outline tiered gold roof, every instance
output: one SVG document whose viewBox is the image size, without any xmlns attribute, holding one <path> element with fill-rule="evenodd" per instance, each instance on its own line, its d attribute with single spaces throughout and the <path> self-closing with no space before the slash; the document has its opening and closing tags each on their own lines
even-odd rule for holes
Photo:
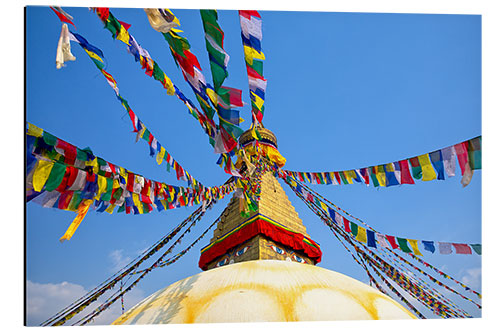
<svg viewBox="0 0 500 333">
<path fill-rule="evenodd" d="M 265 172 L 261 179 L 261 192 L 257 211 L 251 213 L 250 217 L 243 217 L 240 213 L 239 198 L 234 195 L 216 228 L 210 243 L 212 244 L 257 215 L 262 215 L 278 223 L 294 232 L 302 234 L 309 238 L 307 234 L 306 229 L 283 189 L 277 179 L 269 172 Z M 260 234 L 230 249 L 223 255 L 217 258 L 208 264 L 207 269 L 209 269 L 231 263 L 253 260 L 260 260 L 273 259 L 295 261 L 311 264 L 315 262 L 305 254 L 273 241 L 269 238 Z M 264 142 L 274 145 L 277 149 L 277 139 L 273 132 L 262 127 L 257 129 Z M 250 131 L 245 131 L 240 138 L 240 144 L 245 145 L 255 140 Z"/>
</svg>

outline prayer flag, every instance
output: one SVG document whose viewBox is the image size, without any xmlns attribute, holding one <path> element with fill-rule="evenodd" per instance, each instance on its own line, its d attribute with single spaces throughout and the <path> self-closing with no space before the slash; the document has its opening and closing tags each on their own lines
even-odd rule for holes
<svg viewBox="0 0 500 333">
<path fill-rule="evenodd" d="M 27 134 L 33 136 L 38 137 L 42 137 L 43 135 L 43 129 L 40 128 L 30 123 L 28 123 L 28 127 Z"/>
<path fill-rule="evenodd" d="M 413 178 L 417 179 L 421 179 L 422 177 L 422 170 L 418 157 L 414 157 L 409 159 L 412 168 L 412 172 Z"/>
<path fill-rule="evenodd" d="M 376 248 L 375 232 L 370 230 L 366 230 L 367 238 L 367 246 Z"/>
<path fill-rule="evenodd" d="M 362 168 L 360 171 L 361 174 L 365 184 L 368 186 L 369 186 L 370 182 L 370 178 L 369 173 L 367 168 Z"/>
<path fill-rule="evenodd" d="M 160 150 L 156 157 L 156 160 L 159 166 L 163 162 L 166 151 L 164 147 L 162 146 L 158 143 L 158 145 L 160 145 Z"/>
<path fill-rule="evenodd" d="M 422 154 L 424 155 L 420 155 L 417 157 L 422 170 L 422 181 L 428 181 L 436 179 L 436 173 L 430 162 L 429 154 Z"/>
<path fill-rule="evenodd" d="M 50 192 L 51 191 L 55 190 L 61 183 L 63 179 L 66 172 L 66 167 L 65 165 L 58 162 L 55 162 L 52 167 L 48 178 L 45 184 L 45 190 Z"/>
<path fill-rule="evenodd" d="M 339 227 L 341 227 L 343 223 L 343 218 L 340 214 L 336 213 L 335 214 L 335 221 Z"/>
<path fill-rule="evenodd" d="M 445 173 L 442 154 L 440 150 L 432 152 L 429 154 L 431 162 L 437 172 L 437 179 L 440 180 L 444 180 L 445 178 L 444 173 Z"/>
<path fill-rule="evenodd" d="M 481 161 L 481 136 L 475 138 L 468 141 L 468 154 L 470 167 L 472 170 L 481 169 L 482 164 Z"/>
<path fill-rule="evenodd" d="M 481 244 L 469 244 L 475 252 L 479 255 L 483 254 L 482 253 L 482 248 Z"/>
<path fill-rule="evenodd" d="M 401 168 L 399 162 L 393 162 L 395 163 L 391 163 L 394 169 L 394 175 L 398 183 L 398 184 L 402 184 L 401 179 Z"/>
<path fill-rule="evenodd" d="M 443 161 L 444 168 L 448 177 L 452 177 L 455 176 L 456 162 L 456 153 L 453 145 L 442 149 L 441 150 Z"/>
<path fill-rule="evenodd" d="M 462 177 L 461 182 L 464 187 L 468 185 L 470 183 L 473 173 L 473 171 L 470 166 L 468 156 L 468 144 L 467 142 L 463 142 L 458 144 L 454 145 L 455 151 L 456 152 L 459 163 L 461 169 Z"/>
<path fill-rule="evenodd" d="M 351 232 L 350 225 L 350 221 L 348 220 L 344 217 L 343 218 L 344 230 L 349 233 Z"/>
<path fill-rule="evenodd" d="M 418 240 L 410 239 L 408 239 L 408 241 L 410 244 L 414 254 L 422 256 L 422 254 L 419 250 L 418 245 Z"/>
<path fill-rule="evenodd" d="M 364 243 L 367 243 L 367 231 L 364 227 L 358 226 L 357 234 L 356 239 L 357 240 Z"/>
<path fill-rule="evenodd" d="M 350 226 L 351 232 L 355 238 L 356 236 L 357 238 L 358 232 L 358 225 L 352 222 L 350 222 Z"/>
<path fill-rule="evenodd" d="M 400 185 L 400 184 L 396 176 L 395 171 L 394 165 L 393 163 L 390 163 L 383 165 L 387 182 L 387 187 L 393 186 L 396 185 Z"/>
<path fill-rule="evenodd" d="M 396 238 L 398 243 L 401 250 L 406 253 L 410 253 L 411 251 L 411 250 L 408 246 L 407 241 L 408 240 L 403 238 L 397 237 Z"/>
<path fill-rule="evenodd" d="M 392 248 L 393 249 L 397 249 L 398 247 L 397 243 L 396 242 L 395 237 L 393 236 L 386 235 L 386 237 L 390 244 Z"/>
<path fill-rule="evenodd" d="M 434 242 L 432 241 L 426 241 L 422 240 L 422 244 L 424 245 L 424 249 L 432 253 L 436 252 L 435 251 L 435 249 Z"/>
<path fill-rule="evenodd" d="M 464 244 L 452 243 L 453 247 L 455 248 L 455 252 L 458 254 L 472 254 L 471 248 L 466 244 Z"/>
<path fill-rule="evenodd" d="M 41 192 L 49 176 L 54 165 L 54 162 L 43 160 L 39 160 L 35 168 L 35 170 L 33 176 L 33 189 L 38 192 Z"/>
<path fill-rule="evenodd" d="M 377 242 L 379 243 L 381 247 L 388 248 L 389 248 L 389 244 L 387 243 L 385 235 L 381 234 L 377 232 L 375 234 Z"/>
<path fill-rule="evenodd" d="M 57 47 L 56 54 L 56 68 L 59 69 L 63 67 L 65 62 L 70 61 L 75 61 L 76 59 L 71 52 L 71 48 L 68 28 L 67 24 L 63 24 L 62 27 L 60 36 Z"/>
<path fill-rule="evenodd" d="M 451 244 L 446 242 L 438 242 L 439 253 L 442 254 L 450 254 L 452 253 Z"/>
<path fill-rule="evenodd" d="M 398 161 L 399 167 L 400 165 L 401 175 L 401 184 L 414 184 L 414 181 L 410 173 L 409 165 L 408 160 L 400 160 L 402 161 Z"/>
<path fill-rule="evenodd" d="M 72 21 L 73 17 L 64 11 L 61 7 L 57 6 L 50 6 L 50 7 L 62 22 L 70 23 L 71 24 L 76 28 L 76 27 Z"/>
<path fill-rule="evenodd" d="M 93 201 L 94 200 L 88 199 L 87 200 L 83 200 L 78 207 L 77 214 L 77 215 L 65 233 L 60 239 L 61 243 L 65 240 L 70 240 L 75 232 L 79 226 L 81 222 L 87 213 L 89 208 Z"/>
</svg>

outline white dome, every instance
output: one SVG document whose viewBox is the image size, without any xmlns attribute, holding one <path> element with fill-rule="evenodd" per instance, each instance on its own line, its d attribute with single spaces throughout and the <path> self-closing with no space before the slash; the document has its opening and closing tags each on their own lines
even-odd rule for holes
<svg viewBox="0 0 500 333">
<path fill-rule="evenodd" d="M 415 319 L 413 315 L 398 303 L 370 286 L 342 274 L 312 265 L 276 260 L 256 260 L 238 263 L 209 270 L 181 280 L 149 296 L 117 319 L 113 324 L 219 323 L 234 322 L 318 321 L 384 319 Z"/>
</svg>

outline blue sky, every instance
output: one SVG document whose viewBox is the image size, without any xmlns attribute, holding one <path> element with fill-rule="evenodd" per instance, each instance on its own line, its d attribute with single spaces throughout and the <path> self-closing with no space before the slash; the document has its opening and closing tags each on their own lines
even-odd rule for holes
<svg viewBox="0 0 500 333">
<path fill-rule="evenodd" d="M 481 17 L 476 15 L 377 14 L 262 11 L 263 27 L 264 75 L 268 80 L 263 124 L 277 135 L 280 153 L 287 158 L 286 169 L 305 171 L 330 171 L 356 168 L 395 161 L 451 145 L 481 135 Z M 90 147 L 97 156 L 153 179 L 183 186 L 148 154 L 149 149 L 144 142 L 136 143 L 128 117 L 109 86 L 85 53 L 75 44 L 71 49 L 77 60 L 61 70 L 55 69 L 55 52 L 62 24 L 48 7 L 29 7 L 26 13 L 26 117 L 28 121 L 81 148 Z M 50 299 L 58 288 L 71 287 L 75 295 L 96 285 L 115 272 L 116 267 L 153 243 L 195 209 L 191 208 L 141 215 L 112 214 L 89 212 L 71 241 L 61 244 L 58 240 L 74 217 L 75 213 L 43 208 L 30 202 L 27 206 L 27 278 L 33 291 L 41 300 Z M 460 184 L 460 177 L 388 188 L 374 188 L 361 185 L 335 186 L 315 185 L 314 189 L 336 204 L 381 232 L 408 238 L 469 243 L 481 243 L 481 171 L 474 174 L 471 184 L 463 189 Z M 96 15 L 83 8 L 64 7 L 74 18 L 78 33 L 104 52 L 108 72 L 116 78 L 122 96 L 177 161 L 206 186 L 220 185 L 228 178 L 215 163 L 217 159 L 200 127 L 176 97 L 167 96 L 160 84 L 145 75 L 121 42 L 113 40 Z M 366 275 L 314 214 L 282 184 L 312 238 L 321 244 L 323 259 L 319 265 L 366 282 Z M 190 98 L 195 99 L 173 61 L 163 36 L 150 27 L 143 9 L 111 9 L 117 18 L 133 25 L 129 31 L 150 54 L 178 87 Z M 228 86 L 242 89 L 244 101 L 249 104 L 248 90 L 237 11 L 219 11 L 219 22 L 225 33 L 225 49 L 230 54 Z M 125 303 L 128 308 L 143 297 L 182 278 L 198 273 L 199 249 L 210 241 L 208 236 L 175 265 L 152 272 Z M 425 254 L 425 260 L 480 290 L 481 256 Z M 174 10 L 206 77 L 211 80 L 199 11 L 194 10 Z M 228 202 L 227 197 L 208 213 L 177 250 L 184 248 L 216 218 Z M 248 128 L 251 119 L 249 106 L 242 107 L 243 127 Z M 33 312 L 31 324 L 44 319 Z M 468 311 L 477 316 L 479 312 L 467 306 Z"/>
</svg>

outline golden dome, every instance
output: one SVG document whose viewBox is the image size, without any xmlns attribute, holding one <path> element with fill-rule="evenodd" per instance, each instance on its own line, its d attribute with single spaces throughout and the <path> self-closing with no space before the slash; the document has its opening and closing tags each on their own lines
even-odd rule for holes
<svg viewBox="0 0 500 333">
<path fill-rule="evenodd" d="M 243 322 L 317 321 L 388 319 L 416 319 L 411 313 L 392 299 L 369 286 L 345 275 L 316 266 L 278 260 L 257 260 L 238 263 L 209 270 L 181 280 L 151 295 L 115 320 L 114 325 L 128 324 L 208 323 Z"/>
<path fill-rule="evenodd" d="M 261 142 L 267 143 L 272 145 L 273 147 L 277 149 L 278 147 L 277 143 L 277 139 L 273 132 L 263 127 L 258 126 L 257 129 L 262 138 Z M 244 146 L 249 143 L 255 140 L 256 139 L 252 136 L 252 132 L 250 128 L 249 130 L 246 131 L 240 136 L 239 141 L 240 145 Z"/>
</svg>

